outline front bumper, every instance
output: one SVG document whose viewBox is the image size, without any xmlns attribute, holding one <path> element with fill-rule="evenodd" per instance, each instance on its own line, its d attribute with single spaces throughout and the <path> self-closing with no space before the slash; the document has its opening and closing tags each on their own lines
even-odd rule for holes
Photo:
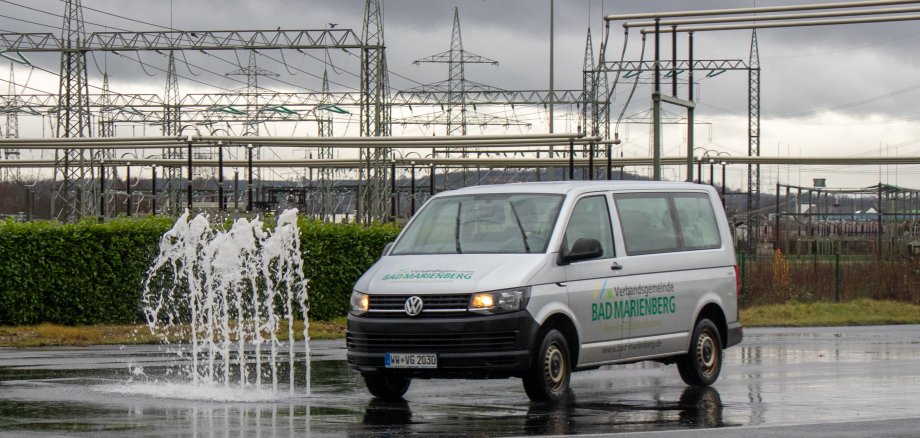
<svg viewBox="0 0 920 438">
<path fill-rule="evenodd" d="M 436 353 L 438 357 L 438 369 L 388 369 L 389 372 L 416 378 L 497 378 L 519 376 L 530 367 L 533 345 L 539 326 L 527 311 L 517 311 L 509 314 L 452 318 L 371 318 L 348 315 L 346 339 L 348 366 L 360 372 L 385 370 L 384 357 L 385 353 Z"/>
</svg>

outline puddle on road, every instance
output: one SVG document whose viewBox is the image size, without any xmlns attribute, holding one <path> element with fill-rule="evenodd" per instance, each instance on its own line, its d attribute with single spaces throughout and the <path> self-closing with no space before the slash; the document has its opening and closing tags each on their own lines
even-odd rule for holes
<svg viewBox="0 0 920 438">
<path fill-rule="evenodd" d="M 551 406 L 529 404 L 518 379 L 470 381 L 437 380 L 413 382 L 405 402 L 385 402 L 370 398 L 359 375 L 346 367 L 343 348 L 332 345 L 314 351 L 312 398 L 281 385 L 277 392 L 199 387 L 177 381 L 176 360 L 153 347 L 0 350 L 0 436 L 71 435 L 99 438 L 131 436 L 302 436 L 311 435 L 390 436 L 446 434 L 488 436 L 601 433 L 758 425 L 793 424 L 914 417 L 920 399 L 919 326 L 886 329 L 837 329 L 847 336 L 837 336 L 827 328 L 815 336 L 755 331 L 740 347 L 726 350 L 724 372 L 713 389 L 688 388 L 681 382 L 674 367 L 645 362 L 575 374 L 572 380 L 573 394 L 566 402 Z M 306 379 L 302 363 L 295 370 L 298 379 Z"/>
<path fill-rule="evenodd" d="M 426 381 L 418 383 L 415 396 L 410 392 L 406 401 L 390 402 L 373 399 L 366 394 L 359 376 L 348 369 L 343 361 L 326 360 L 312 362 L 314 380 L 312 397 L 301 396 L 282 387 L 278 391 L 215 387 L 199 387 L 189 384 L 165 382 L 168 373 L 164 367 L 147 365 L 144 370 L 146 379 L 139 379 L 127 369 L 43 370 L 0 368 L 0 434 L 19 435 L 31 432 L 71 434 L 95 437 L 183 435 L 200 436 L 262 436 L 319 434 L 342 435 L 476 434 L 483 436 L 558 434 L 725 426 L 719 392 L 712 388 L 689 388 L 671 398 L 635 403 L 612 403 L 588 397 L 581 400 L 574 393 L 563 403 L 553 406 L 529 404 L 516 379 L 493 381 L 462 381 L 472 386 L 456 396 L 446 395 L 456 390 L 457 381 Z"/>
</svg>

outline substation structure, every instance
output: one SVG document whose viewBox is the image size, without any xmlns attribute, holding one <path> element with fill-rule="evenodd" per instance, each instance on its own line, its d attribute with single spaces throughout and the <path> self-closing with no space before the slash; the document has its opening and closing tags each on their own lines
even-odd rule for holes
<svg viewBox="0 0 920 438">
<path fill-rule="evenodd" d="M 873 256 L 880 259 L 920 257 L 920 190 L 879 183 L 870 187 L 845 189 L 822 187 L 804 187 L 776 184 L 774 209 L 764 227 L 763 233 L 772 245 L 773 250 L 778 250 L 788 256 L 831 256 L 835 254 L 851 256 Z"/>
<path fill-rule="evenodd" d="M 65 221 L 117 211 L 116 167 L 118 148 L 91 147 L 114 135 L 116 123 L 159 124 L 165 137 L 181 136 L 189 141 L 161 143 L 159 153 L 132 158 L 133 163 L 160 159 L 162 189 L 163 203 L 153 210 L 177 215 L 182 191 L 203 206 L 209 190 L 217 191 L 217 209 L 226 208 L 223 183 L 206 183 L 222 172 L 224 158 L 252 163 L 246 182 L 248 199 L 246 209 L 266 208 L 292 199 L 302 206 L 310 199 L 321 212 L 353 211 L 359 221 L 384 220 L 397 216 L 404 194 L 392 175 L 418 173 L 415 163 L 438 159 L 486 160 L 510 154 L 520 160 L 503 168 L 516 170 L 516 176 L 504 175 L 494 181 L 525 179 L 599 177 L 589 164 L 578 174 L 575 164 L 602 158 L 605 147 L 620 144 L 618 133 L 629 99 L 616 120 L 611 113 L 612 97 L 617 87 L 631 86 L 630 99 L 638 83 L 655 85 L 650 99 L 652 111 L 652 179 L 661 179 L 661 167 L 672 160 L 662 156 L 662 104 L 686 109 L 687 151 L 680 161 L 687 166 L 687 180 L 693 181 L 696 150 L 694 143 L 695 72 L 712 78 L 732 69 L 748 73 L 747 214 L 749 248 L 756 248 L 761 239 L 760 128 L 760 70 L 757 29 L 917 20 L 920 7 L 882 8 L 886 6 L 920 4 L 917 0 L 883 0 L 804 5 L 665 12 L 605 16 L 605 38 L 596 55 L 589 30 L 586 41 L 582 90 L 554 90 L 551 65 L 549 90 L 503 90 L 468 80 L 464 68 L 467 63 L 498 63 L 463 49 L 458 8 L 454 9 L 450 50 L 419 59 L 417 63 L 447 64 L 448 80 L 403 91 L 391 92 L 386 58 L 381 0 L 366 0 L 361 34 L 350 29 L 198 31 L 192 30 L 85 32 L 80 0 L 61 0 L 65 6 L 60 36 L 50 33 L 0 33 L 1 56 L 29 66 L 28 53 L 59 53 L 59 93 L 26 95 L 12 92 L 0 98 L 0 110 L 7 115 L 6 137 L 17 137 L 16 116 L 52 116 L 58 138 L 88 140 L 79 147 L 63 146 L 55 151 L 51 216 Z M 444 125 L 447 136 L 466 136 L 468 126 L 527 125 L 518 119 L 477 113 L 476 105 L 516 105 L 547 107 L 551 134 L 554 105 L 577 106 L 584 139 L 567 150 L 565 139 L 552 138 L 555 143 L 500 149 L 479 145 L 452 143 L 416 151 L 416 160 L 406 160 L 410 154 L 370 139 L 392 136 L 394 124 Z M 316 123 L 318 137 L 333 140 L 333 115 L 358 113 L 362 140 L 355 163 L 334 167 L 334 142 L 314 143 L 316 155 L 300 162 L 303 183 L 269 187 L 259 169 L 270 167 L 268 148 L 299 140 L 267 141 L 259 131 L 259 124 L 290 121 Z M 359 51 L 358 84 L 351 90 L 331 90 L 325 71 L 321 92 L 274 92 L 259 85 L 259 77 L 276 75 L 257 66 L 256 58 L 270 51 L 326 51 L 331 49 Z M 102 93 L 90 93 L 86 55 L 98 52 L 122 54 L 144 52 L 168 55 L 164 95 L 118 94 L 109 89 L 107 73 L 103 75 Z M 245 92 L 180 95 L 175 56 L 190 52 L 249 50 L 249 64 L 226 75 L 246 77 Z M 693 59 L 694 33 L 729 30 L 751 30 L 751 44 L 747 59 Z M 443 188 L 456 187 L 451 175 L 460 174 L 460 185 L 481 183 L 483 171 L 496 163 L 483 161 L 473 179 L 468 168 L 452 162 L 429 161 L 429 193 L 437 190 L 439 171 Z M 610 21 L 623 21 L 625 55 L 629 29 L 639 27 L 643 45 L 640 60 L 611 60 L 607 54 Z M 248 139 L 234 143 L 200 142 L 222 133 L 232 137 L 231 123 L 244 130 Z M 434 109 L 429 113 L 394 121 L 392 109 L 416 106 Z M 183 178 L 178 162 L 215 163 L 211 174 L 200 171 L 210 167 L 189 165 L 190 178 Z M 17 144 L 2 145 L 4 160 L 21 160 Z M 316 199 L 329 198 L 340 189 L 352 208 Z M 4 177 L 16 179 L 16 169 L 32 166 L 23 159 L 19 166 L 4 164 Z M 686 59 L 678 58 L 678 33 L 687 34 Z M 671 61 L 663 60 L 661 42 L 670 33 Z M 653 36 L 653 59 L 645 60 L 646 35 Z M 547 167 L 529 166 L 526 160 L 535 158 Z M 596 169 L 612 177 L 613 165 Z M 196 195 L 195 178 L 205 181 Z M 686 98 L 678 96 L 679 85 L 687 90 Z M 671 79 L 671 93 L 664 91 L 666 79 Z M 456 161 L 464 166 L 479 165 L 471 161 Z M 157 184 L 150 184 L 151 193 L 161 191 Z M 413 189 L 407 203 L 418 200 Z M 402 180 L 419 182 L 407 174 Z M 227 129 L 213 127 L 226 122 Z"/>
<path fill-rule="evenodd" d="M 392 137 L 375 139 L 371 144 L 367 138 L 287 138 L 242 136 L 142 137 L 98 139 L 5 140 L 1 145 L 24 149 L 82 148 L 127 149 L 183 148 L 187 153 L 185 159 L 121 157 L 103 161 L 96 180 L 84 183 L 100 187 L 96 216 L 102 219 L 118 216 L 169 214 L 173 210 L 235 214 L 273 212 L 296 206 L 302 214 L 326 221 L 361 220 L 363 185 L 368 183 L 359 178 L 367 164 L 363 158 L 339 159 L 256 159 L 252 152 L 255 144 L 279 148 L 304 148 L 321 143 L 335 150 L 354 150 L 358 148 L 388 148 L 400 151 L 387 164 L 384 183 L 388 199 L 383 221 L 405 221 L 431 196 L 439 192 L 468 185 L 530 181 L 635 179 L 637 167 L 652 167 L 653 157 L 631 158 L 615 157 L 611 142 L 578 134 L 511 136 Z M 857 254 L 897 255 L 917 246 L 913 239 L 920 230 L 920 191 L 885 185 L 860 189 L 831 189 L 819 187 L 778 186 L 772 203 L 756 211 L 731 207 L 729 199 L 742 193 L 727 191 L 724 175 L 727 167 L 758 165 L 920 165 L 920 157 L 719 157 L 719 163 L 704 156 L 693 159 L 699 176 L 705 173 L 704 166 L 709 165 L 709 183 L 720 191 L 741 249 L 767 257 L 777 247 L 787 254 L 822 254 L 832 251 Z M 338 178 L 323 186 L 313 180 L 255 183 L 255 170 L 260 169 L 306 169 L 307 176 L 325 172 Z M 165 191 L 162 176 L 167 168 L 186 176 L 179 186 L 178 195 Z M 54 160 L 0 161 L 0 167 L 51 168 L 57 164 Z M 445 157 L 430 153 L 435 149 L 458 149 L 464 147 L 477 148 L 483 156 Z M 126 178 L 111 186 L 102 176 L 117 168 L 124 169 Z M 246 159 L 223 159 L 224 149 L 242 148 L 248 151 Z M 658 157 L 663 166 L 682 166 L 685 157 Z M 24 219 L 32 219 L 43 208 L 30 199 Z M 217 148 L 217 158 L 200 158 L 195 149 Z M 753 248 L 746 247 L 752 225 L 761 227 Z M 721 166 L 721 184 L 717 184 L 714 167 Z M 34 198 L 34 190 L 25 186 L 26 196 Z M 581 155 L 583 148 L 589 151 L 587 158 Z"/>
<path fill-rule="evenodd" d="M 533 180 L 613 178 L 610 144 L 602 145 L 598 137 L 562 133 L 550 135 L 497 136 L 385 137 L 378 138 L 352 137 L 321 138 L 311 137 L 194 136 L 69 139 L 9 139 L 0 141 L 0 146 L 28 150 L 44 150 L 93 148 L 97 150 L 135 150 L 136 154 L 99 161 L 96 180 L 78 181 L 81 185 L 98 187 L 99 199 L 93 204 L 98 209 L 91 215 L 103 218 L 120 215 L 167 214 L 187 208 L 193 211 L 264 212 L 297 206 L 302 213 L 326 220 L 361 220 L 367 207 L 362 196 L 370 182 L 362 177 L 370 165 L 365 157 L 344 159 L 318 158 L 276 159 L 255 158 L 256 147 L 291 149 L 320 146 L 347 153 L 359 149 L 388 149 L 396 151 L 386 165 L 383 186 L 376 189 L 387 195 L 387 202 L 382 221 L 406 218 L 430 196 L 439 191 L 488 182 L 498 183 Z M 289 181 L 256 181 L 258 169 L 298 169 L 308 177 Z M 59 164 L 54 160 L 20 160 L 0 161 L 0 167 L 51 168 Z M 35 202 L 35 189 L 23 185 L 28 197 L 25 218 L 48 217 L 38 212 L 46 210 Z M 143 151 L 164 148 L 183 149 L 186 158 L 177 159 L 146 155 Z M 174 192 L 167 191 L 162 175 L 170 171 L 185 175 Z M 451 158 L 436 151 L 462 149 L 478 150 L 466 158 Z M 244 149 L 243 158 L 224 159 L 226 151 Z M 105 178 L 121 168 L 126 179 L 113 182 Z M 310 176 L 322 174 L 335 177 L 320 184 Z M 216 149 L 216 156 L 201 155 L 195 151 Z M 589 158 L 577 158 L 585 148 L 590 151 Z M 549 158 L 552 150 L 557 157 L 562 155 L 561 148 L 569 158 Z M 597 156 L 607 156 L 606 167 Z"/>
</svg>

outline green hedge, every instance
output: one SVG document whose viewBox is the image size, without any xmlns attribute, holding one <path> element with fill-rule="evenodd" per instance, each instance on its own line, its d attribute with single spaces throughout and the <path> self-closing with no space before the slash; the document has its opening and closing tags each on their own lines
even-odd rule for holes
<svg viewBox="0 0 920 438">
<path fill-rule="evenodd" d="M 314 319 L 325 320 L 347 314 L 352 287 L 362 273 L 372 265 L 380 256 L 385 245 L 395 239 L 399 231 L 398 226 L 391 224 L 375 224 L 369 227 L 356 224 L 327 224 L 302 220 L 298 223 L 301 231 L 301 249 L 305 262 L 305 274 L 309 281 L 310 318 Z"/>
<path fill-rule="evenodd" d="M 172 226 L 172 220 L 161 218 L 140 220 L 114 220 L 105 224 L 100 224 L 90 221 L 64 225 L 46 222 L 18 223 L 8 221 L 0 225 L 0 325 L 33 324 L 43 322 L 66 324 L 119 323 L 136 321 L 139 315 L 140 286 L 143 282 L 147 267 L 155 256 L 160 235 Z"/>
<path fill-rule="evenodd" d="M 165 218 L 116 219 L 100 225 L 92 220 L 69 225 L 47 222 L 18 223 L 10 221 L 0 222 L 0 325 L 18 325 L 48 322 L 63 324 L 135 323 L 141 320 L 139 303 L 147 268 L 156 256 L 160 236 L 172 226 L 173 219 Z M 346 314 L 352 284 L 377 259 L 385 244 L 398 235 L 398 226 L 385 224 L 366 227 L 354 224 L 325 224 L 301 219 L 300 224 L 306 274 L 309 279 L 311 319 L 327 319 Z"/>
</svg>

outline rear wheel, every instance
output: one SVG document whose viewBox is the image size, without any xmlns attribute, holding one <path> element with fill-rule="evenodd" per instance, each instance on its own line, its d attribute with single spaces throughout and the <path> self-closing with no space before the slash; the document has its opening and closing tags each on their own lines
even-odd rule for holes
<svg viewBox="0 0 920 438">
<path fill-rule="evenodd" d="M 382 372 L 369 372 L 367 373 L 362 373 L 367 388 L 370 393 L 377 398 L 387 400 L 399 400 L 406 393 L 411 383 L 411 379 L 394 375 L 390 373 Z"/>
<path fill-rule="evenodd" d="M 568 345 L 566 339 L 558 330 L 552 329 L 547 332 L 543 338 L 539 348 L 535 353 L 531 369 L 523 378 L 523 382 L 526 393 L 531 400 L 537 402 L 555 402 L 564 398 L 568 391 L 571 372 L 571 365 Z"/>
<path fill-rule="evenodd" d="M 721 370 L 723 357 L 721 339 L 718 329 L 712 321 L 704 318 L 698 321 L 693 333 L 689 350 L 687 354 L 680 357 L 677 361 L 677 365 L 681 378 L 686 384 L 694 386 L 710 386 L 717 380 Z"/>
</svg>

